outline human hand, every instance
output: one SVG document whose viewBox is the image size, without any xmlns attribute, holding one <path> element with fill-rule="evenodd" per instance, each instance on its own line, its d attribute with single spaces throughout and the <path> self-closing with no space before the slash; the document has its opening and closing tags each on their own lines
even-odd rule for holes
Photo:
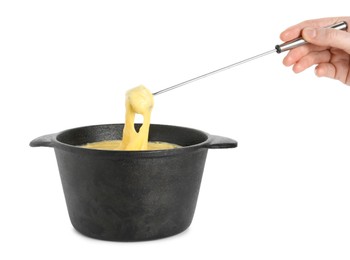
<svg viewBox="0 0 350 260">
<path fill-rule="evenodd" d="M 285 42 L 295 39 L 301 35 L 306 41 L 310 43 L 296 48 L 289 51 L 282 63 L 287 66 L 293 66 L 293 71 L 297 73 L 301 72 L 310 67 L 316 64 L 315 73 L 318 77 L 327 77 L 339 80 L 345 84 L 350 85 L 350 35 L 349 31 L 350 21 L 350 17 L 335 17 L 331 18 L 324 18 L 304 21 L 289 28 L 282 32 L 280 36 L 281 40 Z M 325 27 L 342 21 L 347 22 L 348 26 L 347 31 L 324 28 Z"/>
</svg>

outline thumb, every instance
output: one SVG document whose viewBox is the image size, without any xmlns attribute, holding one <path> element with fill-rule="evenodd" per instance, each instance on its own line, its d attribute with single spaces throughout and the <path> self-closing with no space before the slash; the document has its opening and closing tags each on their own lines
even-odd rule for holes
<svg viewBox="0 0 350 260">
<path fill-rule="evenodd" d="M 327 46 L 337 48 L 345 51 L 350 54 L 350 33 L 349 33 L 345 31 L 328 28 L 313 28 L 307 27 L 303 29 L 302 34 L 303 37 L 306 41 L 319 46 Z"/>
</svg>

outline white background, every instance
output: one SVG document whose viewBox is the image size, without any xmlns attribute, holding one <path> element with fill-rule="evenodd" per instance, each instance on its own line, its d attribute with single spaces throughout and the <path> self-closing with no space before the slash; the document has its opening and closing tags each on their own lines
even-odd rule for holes
<svg viewBox="0 0 350 260">
<path fill-rule="evenodd" d="M 306 19 L 330 16 L 349 15 L 347 7 L 311 1 L 278 2 L 274 1 L 154 1 L 27 1 L 5 0 L 0 2 L 0 49 L 1 177 L 0 186 L 1 212 L 0 219 L 1 259 L 197 259 L 210 259 L 350 259 L 350 88 L 333 80 L 316 78 L 312 69 L 297 75 L 282 65 L 283 54 L 273 54 L 156 97 L 152 122 L 185 126 L 236 139 L 239 143 L 238 149 L 210 150 L 208 156 L 195 216 L 189 230 L 174 237 L 148 242 L 126 243 L 100 241 L 84 237 L 76 232 L 70 224 L 53 150 L 49 148 L 29 148 L 29 142 L 38 136 L 80 126 L 107 123 L 122 123 L 124 119 L 124 93 L 129 89 L 142 83 L 153 92 L 210 71 L 274 48 L 275 44 L 280 43 L 279 34 L 287 27 Z"/>
</svg>

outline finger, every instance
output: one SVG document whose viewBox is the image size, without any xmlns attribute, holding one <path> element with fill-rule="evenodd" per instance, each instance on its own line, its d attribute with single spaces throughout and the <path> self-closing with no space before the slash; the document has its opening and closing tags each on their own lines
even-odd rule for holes
<svg viewBox="0 0 350 260">
<path fill-rule="evenodd" d="M 331 62 L 334 65 L 335 69 L 335 79 L 337 79 L 344 83 L 346 83 L 349 79 L 350 69 L 349 65 L 350 65 L 348 60 L 347 62 L 344 58 L 343 60 L 334 61 L 334 59 L 332 59 Z"/>
<path fill-rule="evenodd" d="M 302 29 L 306 27 L 312 27 L 314 28 L 325 27 L 338 22 L 346 20 L 350 20 L 350 18 L 348 17 L 331 17 L 329 18 L 323 18 L 319 19 L 307 20 L 292 26 L 283 31 L 280 35 L 281 40 L 284 41 L 289 41 L 296 38 L 300 36 L 301 34 Z"/>
<path fill-rule="evenodd" d="M 300 36 L 301 34 L 302 29 L 306 27 L 311 27 L 316 28 L 330 26 L 328 25 L 334 24 L 341 21 L 349 21 L 350 23 L 350 17 L 331 17 L 327 18 L 323 18 L 319 19 L 307 20 L 292 26 L 288 28 L 281 33 L 280 37 L 282 41 L 289 41 L 296 38 Z"/>
<path fill-rule="evenodd" d="M 304 28 L 305 27 L 300 27 L 299 24 L 288 28 L 281 33 L 280 35 L 280 39 L 285 42 L 288 41 L 292 40 L 300 36 L 302 28 Z"/>
<path fill-rule="evenodd" d="M 307 44 L 294 49 L 290 50 L 283 60 L 283 64 L 286 66 L 290 66 L 294 64 L 298 61 L 303 57 L 307 55 L 312 52 L 322 51 L 327 49 L 326 47 L 313 45 L 311 44 Z"/>
<path fill-rule="evenodd" d="M 302 34 L 303 38 L 310 43 L 321 46 L 325 46 L 332 47 L 344 50 L 349 54 L 350 54 L 350 33 L 343 31 L 334 29 L 326 28 L 314 28 L 308 27 L 304 29 L 303 28 Z"/>
<path fill-rule="evenodd" d="M 321 63 L 315 68 L 315 72 L 316 76 L 321 77 L 326 77 L 334 79 L 335 78 L 336 70 L 335 66 L 333 64 L 329 63 Z"/>
<path fill-rule="evenodd" d="M 348 67 L 340 67 L 331 63 L 321 63 L 315 68 L 315 72 L 316 76 L 321 77 L 326 77 L 339 80 L 340 81 L 348 85 L 350 85 L 350 71 Z"/>
<path fill-rule="evenodd" d="M 316 64 L 322 63 L 329 62 L 331 58 L 331 53 L 327 50 L 319 52 L 312 52 L 305 56 L 296 63 L 293 67 L 293 71 L 296 73 L 297 73 L 301 72 L 310 67 Z"/>
</svg>

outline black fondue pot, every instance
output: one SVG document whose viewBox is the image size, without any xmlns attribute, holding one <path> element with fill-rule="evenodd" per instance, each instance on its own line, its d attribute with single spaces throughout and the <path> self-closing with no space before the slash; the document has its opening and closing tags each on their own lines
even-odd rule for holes
<svg viewBox="0 0 350 260">
<path fill-rule="evenodd" d="M 47 135 L 34 139 L 29 145 L 33 147 L 44 146 L 54 148 L 57 160 L 70 220 L 75 229 L 87 236 L 103 240 L 124 241 L 135 241 L 156 239 L 177 234 L 188 228 L 193 218 L 208 149 L 215 148 L 233 148 L 237 146 L 237 142 L 229 138 L 209 134 L 195 129 L 166 125 L 150 125 L 149 141 L 160 141 L 178 144 L 181 148 L 165 150 L 145 151 L 112 151 L 88 149 L 79 146 L 88 143 L 106 140 L 121 139 L 124 124 L 110 124 L 82 127 L 63 131 L 59 133 Z"/>
</svg>

